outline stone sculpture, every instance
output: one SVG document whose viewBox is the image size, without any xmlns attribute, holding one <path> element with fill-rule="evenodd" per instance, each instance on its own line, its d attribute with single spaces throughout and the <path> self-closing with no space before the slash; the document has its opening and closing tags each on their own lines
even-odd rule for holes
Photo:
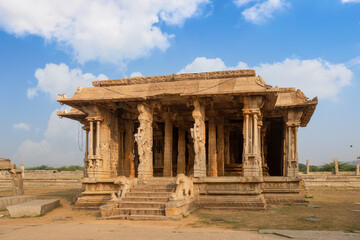
<svg viewBox="0 0 360 240">
<path fill-rule="evenodd" d="M 117 193 L 112 193 L 111 200 L 114 201 L 118 201 L 122 199 L 130 188 L 131 186 L 131 181 L 127 178 L 125 176 L 121 176 L 117 178 L 116 179 L 114 183 L 114 184 L 119 185 L 119 188 Z"/>
<path fill-rule="evenodd" d="M 181 173 L 177 175 L 176 179 L 176 183 L 177 185 L 175 193 L 172 194 L 170 198 L 170 200 L 174 201 L 179 200 L 184 200 L 195 197 L 194 196 L 194 191 L 193 184 L 192 180 L 184 175 L 184 174 Z"/>
</svg>

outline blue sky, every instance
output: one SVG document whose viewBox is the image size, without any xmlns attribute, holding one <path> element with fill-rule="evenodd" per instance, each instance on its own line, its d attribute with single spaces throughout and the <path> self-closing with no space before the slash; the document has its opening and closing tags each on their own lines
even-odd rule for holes
<svg viewBox="0 0 360 240">
<path fill-rule="evenodd" d="M 299 160 L 304 164 L 308 158 L 312 164 L 326 163 L 337 157 L 342 161 L 354 161 L 360 154 L 359 97 L 360 79 L 360 0 L 221 0 L 151 0 L 119 1 L 81 0 L 74 1 L 20 0 L 16 1 L 0 0 L 0 104 L 1 118 L 0 157 L 10 158 L 16 163 L 24 162 L 27 167 L 44 164 L 55 166 L 75 164 L 82 164 L 83 136 L 78 123 L 70 120 L 57 118 L 56 110 L 64 108 L 54 100 L 59 92 L 71 96 L 78 86 L 91 86 L 91 80 L 120 78 L 141 75 L 148 76 L 186 72 L 194 72 L 252 68 L 270 84 L 274 86 L 300 88 L 310 98 L 319 96 L 319 104 L 308 126 L 299 130 Z"/>
</svg>

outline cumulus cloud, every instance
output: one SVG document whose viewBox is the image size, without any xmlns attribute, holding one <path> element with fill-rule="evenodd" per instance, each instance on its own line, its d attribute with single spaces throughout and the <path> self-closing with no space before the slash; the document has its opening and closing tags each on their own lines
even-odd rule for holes
<svg viewBox="0 0 360 240">
<path fill-rule="evenodd" d="M 14 124 L 12 126 L 14 129 L 21 130 L 29 131 L 30 130 L 30 126 L 28 124 L 21 122 L 20 123 Z"/>
<path fill-rule="evenodd" d="M 56 99 L 57 94 L 61 94 L 65 93 L 69 95 L 74 93 L 78 86 L 87 87 L 91 86 L 91 80 L 108 80 L 107 76 L 103 74 L 96 76 L 90 73 L 83 73 L 79 68 L 71 69 L 64 63 L 58 64 L 49 63 L 42 69 L 40 68 L 36 70 L 35 75 L 37 82 L 37 86 L 33 88 L 29 88 L 27 91 L 27 97 L 32 98 L 40 92 L 48 93 L 52 99 Z"/>
<path fill-rule="evenodd" d="M 28 166 L 36 166 L 44 164 L 53 166 L 76 165 L 83 165 L 83 153 L 79 150 L 79 146 L 83 141 L 83 135 L 79 134 L 79 131 L 83 131 L 76 122 L 68 119 L 59 119 L 54 110 L 51 115 L 48 124 L 47 129 L 44 134 L 43 138 L 39 141 L 26 140 L 21 144 L 13 158 L 16 162 L 20 163 L 21 162 Z"/>
<path fill-rule="evenodd" d="M 242 7 L 251 3 L 253 3 L 253 4 L 242 11 L 242 14 L 246 20 L 255 24 L 261 24 L 265 22 L 267 20 L 273 17 L 274 13 L 283 10 L 290 5 L 289 4 L 286 0 L 234 0 L 235 5 L 239 6 L 237 7 Z"/>
<path fill-rule="evenodd" d="M 341 0 L 342 3 L 360 3 L 360 0 Z"/>
<path fill-rule="evenodd" d="M 323 99 L 335 99 L 343 87 L 350 85 L 353 75 L 352 71 L 343 64 L 333 64 L 321 59 L 300 60 L 298 59 L 286 59 L 282 62 L 272 63 L 266 63 L 254 68 L 258 74 L 261 74 L 268 83 L 285 87 L 297 87 L 304 91 L 308 96 L 312 97 L 317 96 Z"/>
<path fill-rule="evenodd" d="M 336 100 L 338 94 L 344 87 L 350 85 L 353 75 L 352 71 L 343 64 L 333 64 L 327 61 L 320 59 L 301 60 L 299 59 L 285 59 L 284 61 L 272 63 L 263 63 L 258 66 L 250 67 L 256 70 L 257 74 L 261 75 L 269 85 L 278 85 L 281 87 L 295 87 L 303 90 L 306 95 L 310 97 L 318 96 L 321 99 L 329 99 Z M 227 66 L 220 58 L 208 59 L 204 57 L 199 57 L 178 72 L 180 73 L 202 72 L 211 71 L 215 71 L 241 69 L 249 68 L 247 64 L 243 62 L 239 62 L 235 67 Z"/>
<path fill-rule="evenodd" d="M 75 59 L 81 63 L 93 60 L 118 64 L 123 64 L 130 60 L 138 58 L 148 54 L 153 49 L 165 50 L 170 44 L 169 40 L 174 36 L 161 31 L 160 23 L 181 26 L 185 20 L 199 14 L 203 5 L 207 4 L 210 0 L 131 0 L 79 0 L 75 1 L 67 0 L 35 0 L 31 1 L 25 0 L 10 1 L 0 0 L 0 27 L 4 29 L 9 33 L 19 36 L 30 34 L 40 36 L 49 41 L 54 41 L 73 50 Z"/>
<path fill-rule="evenodd" d="M 133 77 L 138 77 L 143 76 L 141 72 L 135 72 L 131 73 L 130 77 L 132 78 Z"/>
<path fill-rule="evenodd" d="M 209 59 L 205 57 L 197 57 L 193 62 L 187 65 L 182 69 L 178 72 L 179 74 L 184 73 L 206 72 L 215 71 L 221 71 L 228 70 L 241 69 L 248 68 L 248 67 L 246 63 L 240 62 L 234 67 L 227 67 L 223 61 L 219 58 L 211 59 Z"/>
<path fill-rule="evenodd" d="M 239 6 L 239 7 L 249 4 L 249 3 L 259 1 L 257 0 L 234 0 L 235 5 Z"/>
</svg>

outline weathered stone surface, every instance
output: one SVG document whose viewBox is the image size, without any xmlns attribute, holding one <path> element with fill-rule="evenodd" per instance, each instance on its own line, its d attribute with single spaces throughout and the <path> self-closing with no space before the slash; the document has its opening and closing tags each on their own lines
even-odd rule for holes
<svg viewBox="0 0 360 240">
<path fill-rule="evenodd" d="M 46 213 L 59 206 L 60 204 L 60 200 L 52 199 L 43 199 L 39 200 L 35 200 L 16 205 L 8 206 L 7 209 L 8 210 L 11 217 L 19 217 L 30 216 L 30 217 L 42 215 Z"/>
<path fill-rule="evenodd" d="M 10 206 L 19 204 L 30 201 L 34 200 L 37 198 L 34 196 L 29 196 L 23 195 L 21 196 L 17 196 L 5 197 L 1 197 L 0 200 L 0 210 L 5 210 L 7 206 Z"/>
</svg>

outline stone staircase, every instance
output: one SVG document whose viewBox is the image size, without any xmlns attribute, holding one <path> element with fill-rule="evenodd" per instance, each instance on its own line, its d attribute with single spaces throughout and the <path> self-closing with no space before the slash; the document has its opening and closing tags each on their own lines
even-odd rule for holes
<svg viewBox="0 0 360 240">
<path fill-rule="evenodd" d="M 165 210 L 166 204 L 169 200 L 171 194 L 175 192 L 176 186 L 175 182 L 175 178 L 154 177 L 144 180 L 139 180 L 137 184 L 132 187 L 125 195 L 115 208 L 113 208 L 111 216 L 105 217 L 108 219 L 119 219 L 142 220 L 169 220 L 175 217 L 165 217 Z"/>
</svg>

